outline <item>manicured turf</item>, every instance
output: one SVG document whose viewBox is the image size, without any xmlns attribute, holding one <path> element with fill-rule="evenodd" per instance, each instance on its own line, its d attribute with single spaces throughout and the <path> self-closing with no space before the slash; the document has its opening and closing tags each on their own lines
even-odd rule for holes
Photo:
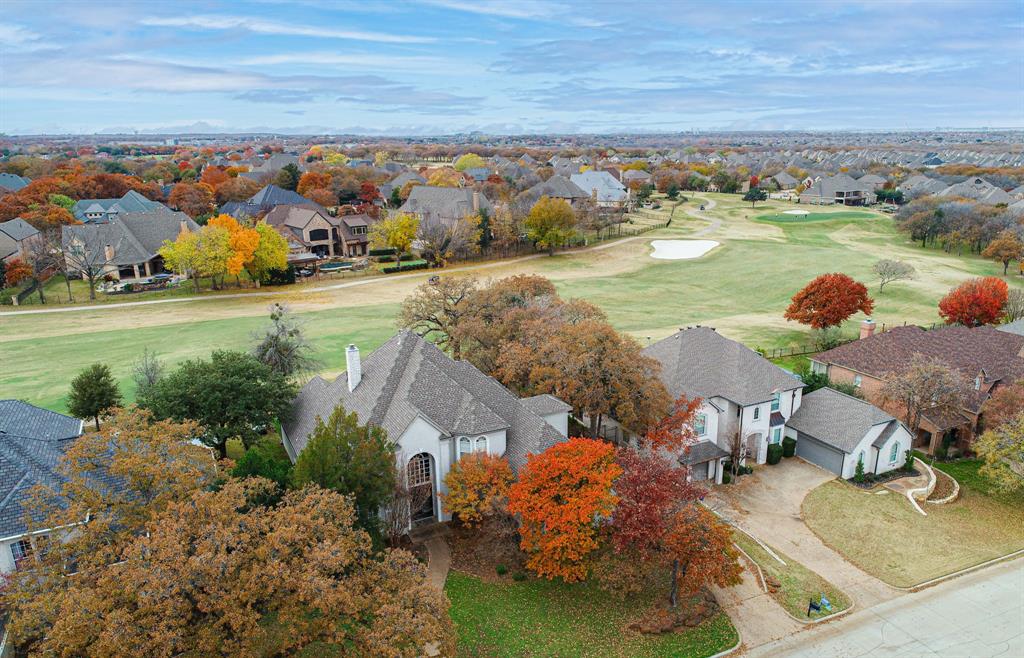
<svg viewBox="0 0 1024 658">
<path fill-rule="evenodd" d="M 480 278 L 507 276 L 516 273 L 537 273 L 551 278 L 563 296 L 584 298 L 602 307 L 616 328 L 630 333 L 644 343 L 669 335 L 682 326 L 704 324 L 752 347 L 769 348 L 807 344 L 810 335 L 806 329 L 781 317 L 790 297 L 815 275 L 838 270 L 872 284 L 871 267 L 878 258 L 901 258 L 918 269 L 916 280 L 889 284 L 881 294 L 871 285 L 876 302 L 875 319 L 879 324 L 937 323 L 936 301 L 950 288 L 969 277 L 997 273 L 999 266 L 976 257 L 959 257 L 911 244 L 895 231 L 890 217 L 859 210 L 871 219 L 843 218 L 849 211 L 815 210 L 839 218 L 805 224 L 754 222 L 750 218 L 799 206 L 781 202 L 765 202 L 753 210 L 736 195 L 709 194 L 690 199 L 677 209 L 671 226 L 600 250 L 516 261 L 476 271 Z M 328 280 L 293 289 L 283 298 L 220 299 L 206 291 L 203 301 L 34 316 L 0 317 L 0 397 L 14 397 L 61 411 L 69 380 L 86 365 L 100 361 L 108 363 L 121 383 L 129 382 L 131 364 L 147 346 L 171 364 L 186 358 L 206 357 L 212 349 L 248 349 L 252 331 L 264 324 L 271 301 L 288 302 L 307 323 L 307 333 L 319 348 L 325 371 L 334 375 L 343 369 L 343 347 L 352 341 L 371 351 L 395 331 L 395 317 L 400 301 L 436 271 L 422 271 L 413 274 L 380 278 L 357 277 Z M 722 245 L 702 258 L 669 262 L 650 258 L 652 239 L 688 238 L 693 230 L 713 228 L 699 237 L 721 241 Z M 695 218 L 687 213 L 709 199 L 719 204 Z M 358 285 L 315 293 L 305 292 L 310 285 Z M 854 336 L 859 315 L 848 323 L 845 331 Z M 1024 287 L 1020 277 L 1008 277 L 1011 287 Z M 649 213 L 667 217 L 671 209 L 667 206 Z M 127 386 L 124 391 L 129 400 L 134 392 Z"/>
<path fill-rule="evenodd" d="M 878 218 L 877 214 L 859 211 L 847 211 L 825 212 L 808 211 L 807 215 L 801 215 L 781 213 L 775 213 L 759 215 L 753 220 L 777 223 L 788 223 L 792 222 L 801 223 L 820 221 L 832 221 L 842 219 L 850 219 L 857 220 Z"/>
<path fill-rule="evenodd" d="M 817 488 L 805 498 L 802 509 L 805 522 L 825 542 L 863 570 L 893 585 L 908 587 L 993 559 L 1024 548 L 1024 495 L 1004 496 L 988 496 L 969 484 L 971 479 L 965 477 L 959 500 L 945 505 L 923 504 L 927 517 L 914 510 L 906 499 L 893 493 L 882 495 L 866 492 L 839 481 L 830 481 Z"/>
<path fill-rule="evenodd" d="M 786 564 L 781 563 L 773 557 L 758 544 L 742 532 L 733 532 L 734 540 L 761 568 L 766 578 L 773 577 L 780 583 L 781 587 L 771 595 L 789 614 L 800 619 L 807 619 L 808 603 L 810 599 L 819 600 L 823 593 L 834 608 L 831 613 L 823 608 L 820 612 L 811 611 L 812 619 L 816 619 L 845 610 L 850 606 L 849 598 L 840 590 L 820 576 L 773 547 L 771 548 Z"/>
<path fill-rule="evenodd" d="M 458 631 L 458 656 L 514 657 L 527 656 L 660 657 L 677 656 L 691 658 L 714 655 L 735 645 L 739 636 L 723 612 L 696 628 L 677 633 L 655 636 L 640 635 L 626 630 L 629 623 L 639 619 L 653 599 L 653 594 L 641 599 L 619 600 L 603 592 L 592 583 L 570 584 L 540 580 L 506 583 L 491 583 L 454 571 L 449 574 L 445 589 L 452 604 L 450 613 Z"/>
</svg>

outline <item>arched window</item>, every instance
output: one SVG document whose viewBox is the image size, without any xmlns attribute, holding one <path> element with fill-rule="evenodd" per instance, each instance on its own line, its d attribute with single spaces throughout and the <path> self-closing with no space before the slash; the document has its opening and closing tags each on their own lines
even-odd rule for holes
<svg viewBox="0 0 1024 658">
<path fill-rule="evenodd" d="M 459 442 L 459 457 L 460 459 L 465 455 L 472 453 L 472 440 L 467 437 L 460 437 Z"/>
<path fill-rule="evenodd" d="M 487 441 L 486 437 L 478 437 L 476 440 L 476 445 L 475 452 L 487 453 Z"/>
<path fill-rule="evenodd" d="M 892 446 L 890 451 L 890 455 L 889 459 L 890 463 L 895 463 L 898 459 L 899 449 L 900 447 L 898 442 L 894 442 Z"/>
<path fill-rule="evenodd" d="M 425 453 L 419 453 L 412 458 L 409 462 L 407 468 L 408 483 L 409 487 L 414 487 L 432 484 L 431 467 L 431 460 L 429 454 Z"/>
</svg>

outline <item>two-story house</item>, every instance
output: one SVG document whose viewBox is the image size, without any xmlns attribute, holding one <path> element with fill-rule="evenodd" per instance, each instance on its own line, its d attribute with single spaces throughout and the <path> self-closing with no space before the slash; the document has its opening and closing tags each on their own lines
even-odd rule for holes
<svg viewBox="0 0 1024 658">
<path fill-rule="evenodd" d="M 446 492 L 444 478 L 457 460 L 476 451 L 505 457 L 515 471 L 525 464 L 527 454 L 537 453 L 567 438 L 569 405 L 548 394 L 522 399 L 466 361 L 454 361 L 431 343 L 404 329 L 363 360 L 355 344 L 346 349 L 346 372 L 331 382 L 316 376 L 303 387 L 294 401 L 291 420 L 282 426 L 282 441 L 293 462 L 305 447 L 319 417 L 326 420 L 339 405 L 356 414 L 360 423 L 382 427 L 396 444 L 395 456 L 399 472 L 405 475 L 409 486 L 430 489 L 422 508 L 412 511 L 410 523 L 450 520 L 450 516 L 437 496 Z"/>
<path fill-rule="evenodd" d="M 642 353 L 657 360 L 662 366 L 661 380 L 674 400 L 684 395 L 691 400 L 698 397 L 704 400 L 694 421 L 698 440 L 681 459 L 691 470 L 691 479 L 721 482 L 723 461 L 739 452 L 743 460 L 751 458 L 760 464 L 766 462 L 769 443 L 782 443 L 787 421 L 800 406 L 803 384 L 798 378 L 773 364 L 746 346 L 723 336 L 710 327 L 695 326 L 684 329 L 645 348 Z"/>
</svg>

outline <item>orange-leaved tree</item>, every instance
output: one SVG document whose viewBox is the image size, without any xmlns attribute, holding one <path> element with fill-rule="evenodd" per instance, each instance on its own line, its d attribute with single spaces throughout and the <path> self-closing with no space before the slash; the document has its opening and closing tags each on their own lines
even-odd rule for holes
<svg viewBox="0 0 1024 658">
<path fill-rule="evenodd" d="M 709 510 L 698 504 L 691 504 L 678 511 L 664 540 L 664 551 L 673 564 L 672 586 L 670 596 L 670 606 L 676 607 L 680 595 L 691 596 L 710 584 L 725 587 L 737 584 L 741 581 L 742 568 L 739 563 L 729 527 Z"/>
<path fill-rule="evenodd" d="M 869 296 L 865 285 L 842 273 L 831 273 L 818 276 L 793 296 L 791 302 L 784 315 L 786 319 L 809 325 L 816 330 L 839 325 L 859 310 L 869 315 L 873 310 L 874 302 Z"/>
<path fill-rule="evenodd" d="M 554 445 L 538 455 L 529 455 L 516 483 L 511 487 L 508 510 L 520 517 L 521 548 L 528 554 L 526 566 L 538 574 L 549 579 L 560 577 L 570 582 L 586 579 L 589 555 L 598 548 L 597 526 L 598 520 L 611 514 L 618 499 L 612 492 L 612 483 L 623 471 L 615 462 L 613 445 L 601 440 L 580 438 L 572 438 L 565 442 Z"/>
<path fill-rule="evenodd" d="M 655 450 L 664 449 L 677 453 L 688 448 L 697 436 L 694 426 L 698 409 L 703 401 L 700 397 L 688 400 L 684 393 L 673 403 L 672 412 L 648 430 L 644 438 L 646 445 Z"/>
<path fill-rule="evenodd" d="M 261 239 L 260 233 L 254 229 L 241 225 L 233 216 L 221 214 L 209 220 L 208 226 L 221 227 L 227 230 L 229 237 L 228 243 L 232 253 L 227 262 L 227 273 L 237 277 L 246 266 L 252 261 Z"/>
<path fill-rule="evenodd" d="M 452 466 L 444 479 L 448 492 L 440 496 L 447 510 L 458 517 L 459 521 L 470 527 L 486 518 L 500 512 L 505 508 L 510 488 L 514 478 L 508 462 L 502 457 L 485 453 L 473 453 L 462 457 Z"/>
<path fill-rule="evenodd" d="M 1009 295 L 1007 283 L 997 277 L 989 276 L 969 280 L 950 291 L 939 303 L 939 313 L 945 320 L 947 324 L 960 324 L 970 327 L 974 327 L 995 323 L 1001 315 Z"/>
</svg>

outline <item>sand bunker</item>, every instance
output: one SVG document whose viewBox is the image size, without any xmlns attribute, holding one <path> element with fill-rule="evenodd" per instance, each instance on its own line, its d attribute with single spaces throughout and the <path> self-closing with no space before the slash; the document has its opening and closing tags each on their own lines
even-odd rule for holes
<svg viewBox="0 0 1024 658">
<path fill-rule="evenodd" d="M 804 210 L 789 210 L 784 212 L 781 214 L 794 215 L 807 215 L 811 212 Z"/>
<path fill-rule="evenodd" d="M 710 240 L 655 240 L 650 243 L 655 251 L 651 254 L 652 258 L 674 260 L 699 258 L 720 244 L 719 242 Z"/>
</svg>

